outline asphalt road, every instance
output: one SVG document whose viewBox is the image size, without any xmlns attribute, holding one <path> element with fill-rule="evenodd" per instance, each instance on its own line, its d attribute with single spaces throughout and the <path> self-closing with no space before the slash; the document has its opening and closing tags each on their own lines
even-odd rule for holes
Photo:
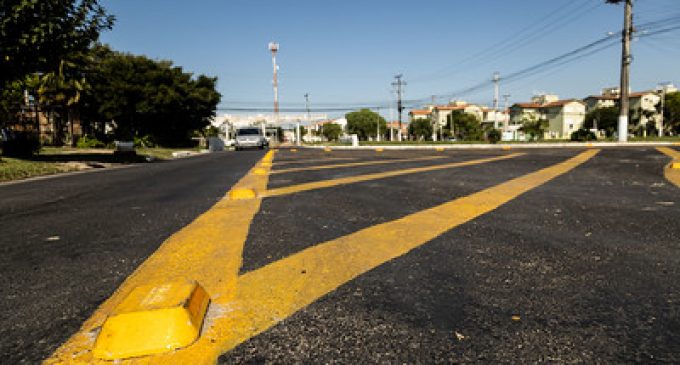
<svg viewBox="0 0 680 365">
<path fill-rule="evenodd" d="M 221 356 L 220 363 L 523 363 L 547 362 L 566 363 L 625 363 L 640 362 L 677 363 L 680 359 L 680 189 L 664 179 L 662 171 L 669 158 L 652 149 L 606 149 L 585 164 L 511 201 L 492 212 L 448 232 L 405 255 L 388 262 L 351 281 L 271 328 Z M 310 246 L 454 199 L 567 159 L 581 151 L 564 149 L 532 151 L 514 159 L 456 169 L 417 174 L 306 192 L 264 200 L 245 247 L 243 272 L 248 272 Z M 294 184 L 298 182 L 395 168 L 387 166 L 273 175 L 269 186 Z M 471 159 L 493 152 L 450 152 L 451 159 Z M 283 152 L 278 158 L 297 158 Z"/>
<path fill-rule="evenodd" d="M 126 168 L 65 176 L 10 185 L 0 186 L 0 321 L 0 364 L 38 363 L 45 358 L 78 329 L 103 300 L 109 297 L 127 276 L 170 235 L 184 226 L 215 203 L 264 154 L 259 151 L 245 151 L 237 153 L 220 153 L 174 161 L 139 165 Z"/>
<path fill-rule="evenodd" d="M 272 312 L 273 326 L 225 350 L 218 363 L 632 363 L 678 363 L 680 359 L 680 189 L 663 178 L 663 167 L 670 159 L 653 148 L 604 149 L 589 160 L 483 214 L 374 267 L 303 305 L 289 316 Z M 0 273 L 2 278 L 0 363 L 34 363 L 45 357 L 69 337 L 116 288 L 162 241 L 215 203 L 262 155 L 258 151 L 244 151 L 0 187 Z M 308 186 L 303 190 L 264 198 L 252 222 L 242 255 L 241 278 L 254 277 L 276 264 L 328 242 L 370 229 L 488 190 L 561 163 L 584 152 L 579 149 L 548 149 L 517 151 L 332 151 L 283 149 L 278 152 L 268 186 L 270 191 L 291 186 Z M 423 167 L 460 163 L 465 165 L 314 188 L 303 184 Z M 296 275 L 317 275 L 311 268 Z M 359 242 L 356 251 L 374 242 Z M 399 163 L 382 163 L 398 159 L 410 159 Z M 341 167 L 349 162 L 366 164 Z M 314 168 L 334 164 L 335 168 Z"/>
</svg>

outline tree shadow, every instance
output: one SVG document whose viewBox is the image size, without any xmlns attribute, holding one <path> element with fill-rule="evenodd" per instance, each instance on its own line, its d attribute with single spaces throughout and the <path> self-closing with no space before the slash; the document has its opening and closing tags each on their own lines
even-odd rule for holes
<svg viewBox="0 0 680 365">
<path fill-rule="evenodd" d="M 97 153 L 64 153 L 60 154 L 42 154 L 24 158 L 25 160 L 44 162 L 79 162 L 96 164 L 97 163 L 113 163 L 117 164 L 134 163 L 145 163 L 150 161 L 146 158 L 148 156 L 132 154 Z"/>
</svg>

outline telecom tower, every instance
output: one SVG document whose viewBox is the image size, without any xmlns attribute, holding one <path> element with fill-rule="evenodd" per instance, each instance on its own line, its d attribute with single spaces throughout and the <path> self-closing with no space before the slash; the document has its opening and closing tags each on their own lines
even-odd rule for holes
<svg viewBox="0 0 680 365">
<path fill-rule="evenodd" d="M 278 67 L 276 61 L 276 55 L 279 48 L 279 44 L 274 42 L 270 42 L 268 47 L 271 52 L 272 56 L 273 74 L 273 80 L 274 102 L 274 116 L 275 124 L 278 125 L 279 119 L 279 113 L 278 92 L 278 76 L 277 78 L 278 71 Z M 263 133 L 264 131 L 264 125 L 263 127 Z"/>
</svg>

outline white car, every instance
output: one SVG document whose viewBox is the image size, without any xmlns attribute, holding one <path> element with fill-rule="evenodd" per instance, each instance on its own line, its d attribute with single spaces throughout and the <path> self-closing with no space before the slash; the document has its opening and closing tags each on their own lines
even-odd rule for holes
<svg viewBox="0 0 680 365">
<path fill-rule="evenodd" d="M 236 150 L 250 147 L 263 149 L 269 145 L 267 139 L 263 136 L 262 132 L 259 128 L 251 127 L 241 128 L 236 131 L 235 146 L 234 144 Z"/>
</svg>

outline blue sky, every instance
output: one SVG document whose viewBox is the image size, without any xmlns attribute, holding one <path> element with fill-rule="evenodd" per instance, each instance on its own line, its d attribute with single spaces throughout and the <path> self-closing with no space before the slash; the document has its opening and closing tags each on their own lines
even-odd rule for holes
<svg viewBox="0 0 680 365">
<path fill-rule="evenodd" d="M 113 30 L 103 34 L 102 40 L 117 50 L 146 55 L 155 59 L 168 59 L 188 71 L 219 77 L 218 87 L 223 96 L 221 107 L 270 107 L 273 93 L 271 86 L 271 59 L 266 45 L 272 40 L 281 43 L 278 58 L 281 108 L 304 106 L 304 94 L 309 93 L 313 107 L 333 104 L 348 106 L 363 103 L 386 103 L 394 98 L 391 83 L 395 74 L 402 73 L 408 85 L 405 89 L 405 99 L 419 99 L 448 94 L 490 79 L 495 70 L 503 76 L 582 46 L 621 29 L 623 11 L 621 6 L 606 5 L 603 0 L 429 0 L 413 1 L 391 0 L 198 0 L 193 2 L 173 0 L 107 0 L 102 3 L 118 18 Z M 511 94 L 510 102 L 526 101 L 536 92 L 554 92 L 564 98 L 581 97 L 598 93 L 601 87 L 618 85 L 620 48 L 618 44 L 596 54 L 527 78 L 501 84 L 501 94 Z M 680 83 L 680 31 L 641 38 L 633 43 L 634 60 L 631 78 L 633 90 L 649 89 L 664 81 Z M 635 4 L 636 22 L 640 24 L 680 14 L 680 0 L 637 0 Z M 487 87 L 455 98 L 490 104 L 494 90 L 490 82 Z M 448 98 L 442 97 L 436 101 L 443 103 Z"/>
</svg>

